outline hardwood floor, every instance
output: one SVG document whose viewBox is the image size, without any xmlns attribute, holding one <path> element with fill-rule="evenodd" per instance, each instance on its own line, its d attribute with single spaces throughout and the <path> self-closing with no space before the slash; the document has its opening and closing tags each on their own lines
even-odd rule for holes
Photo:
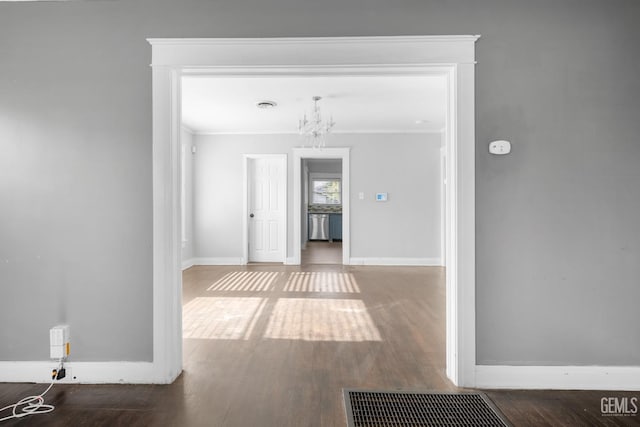
<svg viewBox="0 0 640 427">
<path fill-rule="evenodd" d="M 445 354 L 444 269 L 438 268 L 402 267 L 347 267 L 332 265 L 295 266 L 252 265 L 243 267 L 194 267 L 184 272 L 184 372 L 173 385 L 57 385 L 46 395 L 46 402 L 57 406 L 53 413 L 2 423 L 11 426 L 345 426 L 341 388 L 431 390 L 456 391 L 444 374 Z M 600 413 L 600 398 L 612 396 L 636 396 L 640 393 L 545 391 L 487 391 L 489 396 L 515 426 L 551 426 L 640 425 L 640 417 L 603 417 Z M 0 407 L 43 389 L 43 384 L 0 384 Z"/>
<path fill-rule="evenodd" d="M 302 265 L 319 264 L 337 264 L 341 265 L 343 263 L 342 254 L 342 241 L 336 241 L 332 242 L 324 241 L 308 241 L 305 249 L 301 251 L 301 259 Z"/>
</svg>

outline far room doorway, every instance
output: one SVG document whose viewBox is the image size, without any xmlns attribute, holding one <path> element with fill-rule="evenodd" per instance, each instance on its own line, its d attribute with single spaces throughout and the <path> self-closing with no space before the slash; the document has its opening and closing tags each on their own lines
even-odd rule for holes
<svg viewBox="0 0 640 427">
<path fill-rule="evenodd" d="M 302 265 L 319 264 L 343 264 L 343 244 L 342 207 L 344 202 L 342 195 L 342 159 L 312 159 L 304 158 L 302 162 L 302 238 L 301 261 Z"/>
</svg>

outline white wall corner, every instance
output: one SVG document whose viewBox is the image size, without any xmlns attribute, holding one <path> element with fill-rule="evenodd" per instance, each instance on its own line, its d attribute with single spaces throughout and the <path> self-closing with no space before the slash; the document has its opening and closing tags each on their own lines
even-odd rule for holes
<svg viewBox="0 0 640 427">
<path fill-rule="evenodd" d="M 183 271 L 195 265 L 195 261 L 192 257 L 191 259 L 183 260 L 182 263 L 182 269 Z"/>
<path fill-rule="evenodd" d="M 640 366 L 513 366 L 477 365 L 475 378 L 476 388 L 491 389 L 548 389 L 571 390 L 601 390 L 634 391 L 640 390 Z"/>
<path fill-rule="evenodd" d="M 296 263 L 295 257 L 287 257 L 285 260 L 284 264 L 287 265 L 300 265 Z"/>
</svg>

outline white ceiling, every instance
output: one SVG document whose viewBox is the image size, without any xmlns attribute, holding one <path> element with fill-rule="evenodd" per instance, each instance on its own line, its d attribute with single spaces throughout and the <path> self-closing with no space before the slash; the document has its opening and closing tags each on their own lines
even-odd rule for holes
<svg viewBox="0 0 640 427">
<path fill-rule="evenodd" d="M 297 133 L 298 121 L 306 111 L 308 115 L 313 105 L 312 96 L 318 95 L 323 97 L 319 104 L 324 118 L 332 116 L 336 123 L 333 133 L 415 133 L 439 131 L 444 127 L 446 107 L 446 89 L 444 76 L 350 76 L 328 77 L 219 77 L 185 76 L 182 83 L 182 107 L 183 125 L 197 133 L 242 134 L 283 133 Z M 264 100 L 276 101 L 278 107 L 270 109 L 258 109 L 256 103 Z"/>
</svg>

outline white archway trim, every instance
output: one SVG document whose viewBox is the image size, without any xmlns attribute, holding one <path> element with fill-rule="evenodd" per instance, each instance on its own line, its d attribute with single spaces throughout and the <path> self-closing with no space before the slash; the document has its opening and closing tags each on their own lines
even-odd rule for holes
<svg viewBox="0 0 640 427">
<path fill-rule="evenodd" d="M 152 372 L 148 382 L 170 383 L 178 376 L 182 367 L 181 293 L 179 181 L 180 83 L 182 74 L 197 74 L 217 76 L 330 75 L 358 75 L 446 73 L 449 77 L 449 116 L 445 132 L 447 152 L 447 243 L 446 258 L 447 280 L 447 375 L 457 385 L 471 387 L 475 385 L 475 155 L 474 86 L 475 42 L 479 36 L 412 36 L 398 37 L 273 38 L 257 39 L 148 39 L 152 46 L 153 90 L 153 352 Z"/>
</svg>

